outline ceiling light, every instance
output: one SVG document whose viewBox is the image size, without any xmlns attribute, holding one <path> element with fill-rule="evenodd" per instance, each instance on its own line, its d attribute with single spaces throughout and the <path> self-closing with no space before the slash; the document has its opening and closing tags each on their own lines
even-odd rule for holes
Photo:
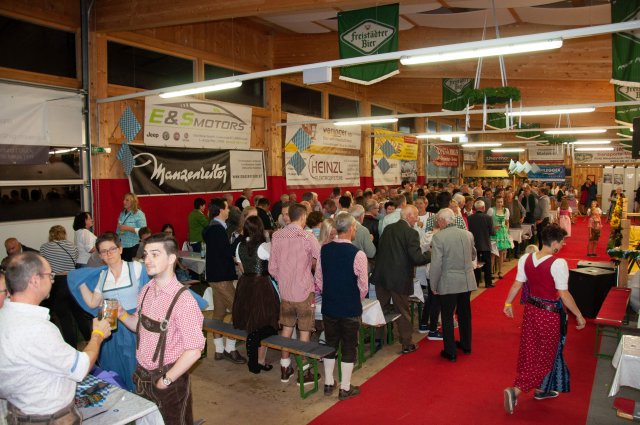
<svg viewBox="0 0 640 425">
<path fill-rule="evenodd" d="M 464 148 L 468 148 L 487 147 L 499 147 L 503 145 L 501 143 L 491 142 L 472 142 L 470 143 L 466 143 L 462 145 L 460 145 Z"/>
<path fill-rule="evenodd" d="M 524 111 L 512 111 L 506 114 L 510 116 L 530 116 L 553 115 L 557 115 L 579 113 L 587 113 L 595 111 L 595 107 L 587 107 L 583 108 L 557 109 L 543 108 L 545 109 L 532 109 Z"/>
<path fill-rule="evenodd" d="M 183 90 L 173 91 L 158 95 L 162 98 L 171 98 L 190 95 L 203 93 L 208 92 L 225 90 L 235 88 L 242 86 L 242 82 L 238 81 L 232 82 L 212 85 Z"/>
<path fill-rule="evenodd" d="M 606 144 L 610 144 L 612 140 L 578 140 L 573 142 L 569 142 L 569 144 L 578 145 L 593 145 Z"/>
<path fill-rule="evenodd" d="M 492 152 L 501 153 L 510 153 L 519 152 L 523 152 L 526 150 L 523 148 L 498 148 L 496 149 L 491 149 Z"/>
<path fill-rule="evenodd" d="M 547 50 L 560 48 L 563 43 L 562 39 L 554 39 L 544 41 L 515 43 L 507 41 L 508 44 L 500 45 L 489 47 L 481 47 L 473 49 L 467 49 L 424 55 L 411 56 L 401 58 L 400 61 L 403 65 L 411 65 L 432 63 L 461 60 L 467 59 L 506 55 Z"/>
<path fill-rule="evenodd" d="M 608 130 L 604 129 L 586 129 L 572 128 L 574 129 L 551 130 L 543 132 L 549 135 L 557 135 L 578 134 L 597 134 L 604 133 Z"/>
<path fill-rule="evenodd" d="M 582 148 L 575 148 L 575 151 L 612 151 L 615 149 L 612 147 L 586 147 Z"/>
<path fill-rule="evenodd" d="M 437 139 L 449 141 L 452 141 L 453 138 L 461 138 L 465 136 L 465 134 L 463 133 L 427 133 L 423 134 L 420 134 L 416 136 L 419 139 Z"/>
<path fill-rule="evenodd" d="M 379 124 L 396 123 L 398 120 L 398 118 L 363 118 L 363 119 L 336 121 L 333 124 L 337 126 L 343 126 L 364 125 Z"/>
</svg>

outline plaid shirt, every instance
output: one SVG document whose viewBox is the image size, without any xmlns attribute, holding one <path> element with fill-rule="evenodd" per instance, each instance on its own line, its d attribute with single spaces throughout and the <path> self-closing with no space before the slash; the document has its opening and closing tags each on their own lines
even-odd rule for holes
<svg viewBox="0 0 640 425">
<path fill-rule="evenodd" d="M 455 223 L 456 227 L 457 227 L 464 230 L 468 230 L 464 220 L 462 216 L 460 215 L 455 215 Z M 425 231 L 432 231 L 435 223 L 436 217 L 436 215 L 433 215 L 427 219 L 425 225 Z"/>
<path fill-rule="evenodd" d="M 204 349 L 205 339 L 202 332 L 203 322 L 203 317 L 195 298 L 186 290 L 180 297 L 175 305 L 169 320 L 164 358 L 164 365 L 175 362 L 186 350 L 200 350 Z M 168 285 L 161 289 L 153 278 L 139 293 L 137 305 L 137 314 L 141 313 L 154 320 L 161 321 L 165 319 L 168 310 L 176 294 L 183 286 L 175 277 Z M 136 358 L 139 365 L 148 370 L 155 370 L 159 365 L 159 361 L 153 363 L 152 359 L 159 339 L 160 334 L 151 332 L 140 325 L 139 330 L 140 345 L 136 352 Z M 144 297 L 144 304 L 141 312 L 141 304 Z"/>
<path fill-rule="evenodd" d="M 314 278 L 312 271 L 314 260 L 318 260 L 320 255 L 320 246 L 314 235 L 295 224 L 289 224 L 284 228 L 275 232 L 272 237 L 271 252 L 269 264 L 269 272 L 278 283 L 282 299 L 287 301 L 296 302 L 304 301 L 314 290 Z"/>
</svg>

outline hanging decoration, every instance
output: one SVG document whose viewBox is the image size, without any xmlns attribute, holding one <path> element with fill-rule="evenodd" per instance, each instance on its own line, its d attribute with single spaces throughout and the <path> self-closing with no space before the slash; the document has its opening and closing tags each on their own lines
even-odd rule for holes
<svg viewBox="0 0 640 425">
<path fill-rule="evenodd" d="M 121 161 L 126 175 L 129 177 L 134 165 L 134 160 L 129 145 L 135 138 L 141 129 L 142 127 L 129 106 L 126 106 L 119 120 L 119 125 L 125 138 L 117 155 L 117 159 Z"/>
</svg>

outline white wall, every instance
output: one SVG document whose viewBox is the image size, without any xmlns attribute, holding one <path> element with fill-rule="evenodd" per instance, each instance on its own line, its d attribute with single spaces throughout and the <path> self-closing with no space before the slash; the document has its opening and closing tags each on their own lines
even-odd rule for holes
<svg viewBox="0 0 640 425">
<path fill-rule="evenodd" d="M 58 217 L 60 218 L 43 219 L 24 221 L 5 222 L 0 224 L 0 241 L 3 245 L 0 249 L 0 259 L 6 257 L 6 252 L 4 246 L 4 242 L 7 238 L 16 237 L 22 244 L 34 249 L 39 250 L 41 245 L 48 241 L 49 229 L 55 225 L 63 225 L 66 229 L 67 235 L 67 239 L 73 242 L 74 238 L 73 223 L 74 217 Z"/>
</svg>

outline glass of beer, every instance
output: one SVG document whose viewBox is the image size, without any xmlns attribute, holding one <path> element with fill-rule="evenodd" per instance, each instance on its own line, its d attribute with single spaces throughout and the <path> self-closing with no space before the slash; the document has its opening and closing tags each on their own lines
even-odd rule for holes
<svg viewBox="0 0 640 425">
<path fill-rule="evenodd" d="M 112 331 L 117 330 L 118 320 L 118 315 L 119 303 L 117 299 L 104 299 L 101 308 L 99 312 L 99 319 L 107 319 L 109 322 Z"/>
</svg>

